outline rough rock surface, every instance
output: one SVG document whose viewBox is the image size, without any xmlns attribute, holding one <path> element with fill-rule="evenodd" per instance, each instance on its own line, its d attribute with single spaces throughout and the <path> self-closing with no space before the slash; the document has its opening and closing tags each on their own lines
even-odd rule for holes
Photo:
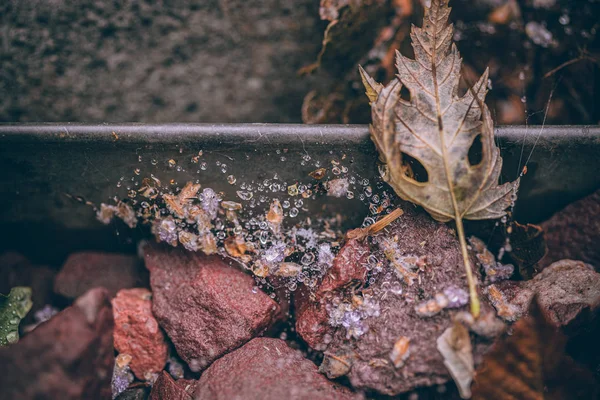
<svg viewBox="0 0 600 400">
<path fill-rule="evenodd" d="M 141 380 L 150 380 L 153 374 L 159 373 L 166 364 L 168 353 L 168 347 L 164 335 L 152 313 L 151 292 L 142 288 L 124 289 L 118 292 L 116 297 L 112 299 L 113 312 L 115 325 L 114 332 L 114 347 L 120 353 L 130 354 L 132 358 L 129 366 L 136 377 Z"/>
<path fill-rule="evenodd" d="M 150 391 L 150 387 L 136 387 L 134 388 L 130 388 L 126 390 L 117 396 L 115 400 L 147 400 L 149 396 Z"/>
<path fill-rule="evenodd" d="M 81 295 L 93 287 L 103 287 L 107 289 L 112 298 L 120 289 L 147 286 L 147 274 L 137 257 L 128 255 L 94 252 L 81 252 L 70 255 L 55 279 L 54 286 L 55 292 L 69 298 L 75 298 Z"/>
<path fill-rule="evenodd" d="M 52 284 L 56 272 L 50 268 L 45 266 L 32 265 L 25 257 L 17 253 L 8 252 L 0 255 L 0 293 L 7 295 L 11 288 L 17 286 L 26 286 L 32 288 L 32 300 L 33 304 L 31 310 L 24 318 L 23 323 L 25 325 L 34 322 L 34 312 L 42 309 L 47 304 L 51 303 L 53 295 L 52 290 Z"/>
<path fill-rule="evenodd" d="M 347 292 L 345 299 L 337 300 L 359 307 L 368 296 L 373 308 L 377 309 L 379 316 L 362 317 L 358 322 L 355 314 L 344 317 L 348 324 L 360 324 L 359 337 L 349 338 L 347 328 L 343 325 L 337 328 L 324 353 L 326 358 L 320 370 L 330 376 L 347 375 L 353 387 L 359 389 L 371 389 L 387 395 L 396 395 L 418 387 L 445 383 L 451 379 L 437 348 L 436 340 L 452 322 L 451 317 L 459 310 L 466 310 L 466 306 L 455 309 L 445 309 L 430 317 L 420 317 L 415 310 L 415 306 L 452 286 L 467 291 L 467 283 L 457 238 L 450 227 L 436 222 L 427 215 L 408 204 L 402 202 L 405 213 L 384 231 L 371 239 L 370 263 L 375 258 L 379 264 L 380 272 L 374 267 L 369 274 L 368 287 Z M 475 361 L 479 361 L 483 352 L 489 344 L 484 339 L 473 336 Z M 408 353 L 402 354 L 393 353 L 394 344 L 403 337 L 409 338 Z M 388 261 L 390 257 L 410 270 L 398 271 Z M 409 286 L 406 279 L 406 271 L 417 274 L 413 284 Z M 495 312 L 485 301 L 482 306 L 482 315 Z M 385 254 L 381 247 L 386 239 L 387 243 Z"/>
<path fill-rule="evenodd" d="M 547 254 L 539 263 L 540 267 L 546 267 L 555 262 L 563 259 L 580 260 L 594 266 L 600 272 L 600 247 L 598 243 L 600 239 L 600 190 L 593 194 L 569 205 L 542 224 L 545 234 L 545 238 L 548 248 Z"/>
<path fill-rule="evenodd" d="M 488 289 L 487 293 L 493 303 L 498 310 L 498 314 L 508 320 L 513 320 L 525 314 L 534 295 L 537 295 L 538 303 L 550 321 L 557 326 L 565 328 L 570 332 L 576 330 L 582 325 L 588 323 L 600 306 L 600 273 L 595 272 L 592 266 L 579 261 L 567 260 L 561 260 L 550 265 L 532 279 L 528 281 L 506 281 L 492 286 L 498 289 L 497 293 Z"/>
<path fill-rule="evenodd" d="M 254 279 L 235 267 L 230 266 L 217 256 L 206 256 L 167 246 L 148 246 L 144 249 L 146 265 L 150 272 L 153 297 L 153 312 L 159 323 L 173 343 L 179 355 L 190 367 L 193 371 L 199 371 L 224 354 L 240 346 L 254 337 L 264 332 L 272 323 L 279 312 L 279 305 L 266 294 L 256 288 Z"/>
<path fill-rule="evenodd" d="M 327 322 L 328 317 L 326 306 L 331 294 L 354 282 L 363 283 L 367 272 L 364 267 L 369 251 L 368 246 L 359 240 L 349 240 L 342 248 L 334 260 L 330 270 L 318 287 L 314 295 L 306 291 L 306 287 L 302 287 L 295 299 L 296 311 L 296 331 L 310 347 L 321 351 L 324 346 L 324 338 L 334 332 L 333 328 Z"/>
<path fill-rule="evenodd" d="M 196 389 L 196 400 L 224 400 L 235 399 L 256 400 L 275 400 L 284 399 L 307 400 L 329 400 L 359 399 L 363 396 L 351 392 L 349 389 L 340 386 L 329 380 L 319 373 L 316 366 L 302 355 L 300 351 L 292 349 L 282 340 L 270 338 L 256 338 L 242 347 L 216 361 L 202 374 Z"/>
<path fill-rule="evenodd" d="M 152 388 L 150 395 L 150 400 L 192 400 L 196 386 L 196 381 L 183 379 L 180 379 L 176 381 L 167 373 L 163 371 L 159 376 Z"/>
<path fill-rule="evenodd" d="M 97 399 L 110 398 L 111 389 L 110 385 L 114 360 L 113 351 L 113 320 L 110 302 L 107 291 L 101 287 L 89 291 L 71 306 L 59 313 L 55 317 L 39 326 L 31 333 L 22 338 L 17 344 L 0 349 L 0 385 L 2 398 L 13 399 Z"/>
</svg>

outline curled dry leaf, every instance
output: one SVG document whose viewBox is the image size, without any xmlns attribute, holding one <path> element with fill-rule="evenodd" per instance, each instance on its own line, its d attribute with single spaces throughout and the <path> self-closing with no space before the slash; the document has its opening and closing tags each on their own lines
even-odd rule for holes
<svg viewBox="0 0 600 400">
<path fill-rule="evenodd" d="M 437 348 L 444 358 L 444 364 L 450 373 L 459 390 L 460 396 L 465 399 L 472 397 L 470 388 L 474 373 L 474 362 L 471 342 L 468 329 L 458 322 L 455 322 L 451 327 L 447 328 L 441 336 L 437 340 Z"/>
<path fill-rule="evenodd" d="M 461 62 L 457 48 L 452 42 L 453 26 L 447 22 L 450 11 L 446 0 L 432 0 L 430 7 L 426 9 L 422 28 L 413 27 L 411 33 L 415 59 L 410 59 L 397 53 L 398 77 L 384 87 L 377 83 L 360 67 L 360 71 L 372 108 L 371 137 L 378 149 L 381 161 L 385 164 L 381 174 L 400 197 L 423 207 L 437 220 L 444 222 L 455 220 L 470 288 L 471 308 L 474 315 L 479 315 L 479 306 L 464 236 L 463 219 L 488 219 L 502 217 L 513 200 L 519 181 L 498 185 L 502 164 L 499 150 L 495 145 L 492 119 L 484 100 L 487 90 L 488 72 L 462 97 L 458 96 Z M 402 100 L 400 93 L 404 85 L 410 93 L 410 101 Z M 481 146 L 481 155 L 476 151 Z"/>
<path fill-rule="evenodd" d="M 514 325 L 512 335 L 504 337 L 498 341 L 486 356 L 476 372 L 472 398 L 485 400 L 502 399 L 589 399 L 598 398 L 600 391 L 592 373 L 578 365 L 575 361 L 565 354 L 566 337 L 553 326 L 544 315 L 538 302 L 535 298 L 531 304 L 528 317 L 521 319 Z"/>
</svg>

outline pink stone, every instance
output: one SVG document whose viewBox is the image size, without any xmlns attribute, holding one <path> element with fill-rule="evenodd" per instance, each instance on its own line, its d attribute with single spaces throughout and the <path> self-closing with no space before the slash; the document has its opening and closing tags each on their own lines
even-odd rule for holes
<svg viewBox="0 0 600 400">
<path fill-rule="evenodd" d="M 114 320 L 115 320 L 114 345 L 118 352 L 131 355 L 132 359 L 129 366 L 138 379 L 145 380 L 151 379 L 152 375 L 158 373 L 164 368 L 168 354 L 168 347 L 164 335 L 152 313 L 151 292 L 144 288 L 122 289 L 112 301 Z"/>
</svg>

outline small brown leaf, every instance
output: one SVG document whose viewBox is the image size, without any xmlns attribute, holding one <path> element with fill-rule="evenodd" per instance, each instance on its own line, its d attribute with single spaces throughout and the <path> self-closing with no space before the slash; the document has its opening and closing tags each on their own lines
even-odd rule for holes
<svg viewBox="0 0 600 400">
<path fill-rule="evenodd" d="M 444 364 L 450 373 L 459 390 L 461 398 L 466 399 L 471 398 L 471 390 L 470 388 L 474 373 L 474 364 L 472 348 L 468 329 L 458 322 L 454 322 L 454 325 L 446 329 L 442 335 L 437 340 L 437 348 L 444 358 Z"/>
<path fill-rule="evenodd" d="M 566 337 L 549 323 L 535 298 L 531 304 L 529 316 L 520 320 L 514 325 L 512 335 L 501 338 L 484 358 L 483 362 L 476 372 L 472 398 L 485 400 L 502 399 L 587 399 L 598 398 L 598 386 L 591 372 L 579 366 L 565 354 Z"/>
</svg>

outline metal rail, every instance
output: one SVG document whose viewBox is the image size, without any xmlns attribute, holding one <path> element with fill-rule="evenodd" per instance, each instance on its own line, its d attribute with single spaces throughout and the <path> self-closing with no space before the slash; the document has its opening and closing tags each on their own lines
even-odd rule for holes
<svg viewBox="0 0 600 400">
<path fill-rule="evenodd" d="M 230 198 L 234 198 L 241 182 L 261 181 L 276 174 L 287 182 L 305 179 L 318 160 L 324 166 L 330 166 L 331 160 L 342 160 L 353 174 L 363 177 L 377 177 L 377 153 L 369 138 L 368 127 L 362 125 L 203 124 L 101 124 L 46 123 L 42 124 L 0 124 L 0 229 L 14 232 L 14 242 L 26 240 L 52 240 L 55 246 L 62 236 L 55 231 L 92 230 L 101 228 L 91 209 L 72 200 L 65 193 L 98 204 L 114 197 L 127 197 L 127 187 L 151 173 L 167 182 L 172 179 L 180 183 L 193 180 L 222 191 Z M 496 128 L 496 136 L 504 160 L 503 179 L 515 179 L 528 159 L 528 172 L 522 179 L 515 215 L 522 222 L 540 222 L 567 204 L 600 188 L 600 126 L 501 126 Z M 337 211 L 362 218 L 365 209 L 356 206 L 356 202 L 336 202 Z M 189 162 L 200 149 L 203 153 L 198 165 Z M 229 185 L 225 177 L 231 174 L 237 178 L 237 185 Z M 331 197 L 315 202 L 315 209 L 323 206 L 323 202 L 331 202 Z M 176 160 L 178 168 L 169 168 L 168 160 Z M 203 161 L 207 164 L 205 169 L 199 168 Z M 140 175 L 133 173 L 139 167 Z M 311 161 L 302 163 L 309 156 Z"/>
</svg>

